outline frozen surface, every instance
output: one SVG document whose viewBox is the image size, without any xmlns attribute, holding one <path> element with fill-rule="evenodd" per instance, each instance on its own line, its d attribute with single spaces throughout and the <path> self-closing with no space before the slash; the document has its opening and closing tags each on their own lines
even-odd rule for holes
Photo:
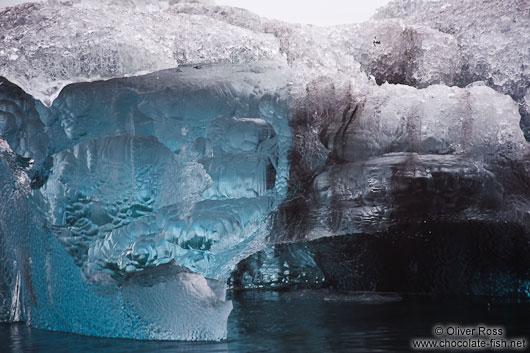
<svg viewBox="0 0 530 353">
<path fill-rule="evenodd" d="M 290 133 L 280 105 L 275 108 L 270 95 L 286 82 L 278 74 L 277 67 L 261 63 L 264 72 L 254 72 L 242 67 L 205 67 L 199 70 L 190 67 L 164 73 L 164 79 L 160 79 L 160 74 L 119 82 L 102 83 L 95 90 L 94 85 L 82 85 L 68 89 L 46 113 L 48 130 L 57 134 L 51 149 L 55 150 L 46 182 L 41 190 L 50 207 L 48 218 L 58 236 L 88 277 L 98 281 L 104 276 L 118 277 L 175 260 L 181 265 L 216 278 L 224 276 L 220 266 L 237 259 L 237 255 L 227 258 L 219 254 L 249 240 L 263 224 L 268 213 L 285 195 L 288 176 L 287 157 Z"/>
<path fill-rule="evenodd" d="M 225 280 L 231 268 L 240 260 L 262 247 L 268 215 L 285 197 L 289 174 L 287 158 L 290 136 L 284 104 L 288 98 L 283 92 L 286 81 L 279 66 L 273 62 L 262 62 L 257 66 L 217 65 L 198 68 L 187 67 L 136 78 L 68 86 L 50 108 L 46 108 L 5 79 L 0 87 L 3 97 L 5 137 L 2 141 L 2 194 L 10 207 L 2 207 L 2 270 L 6 275 L 1 284 L 2 301 L 1 316 L 3 321 L 26 321 L 33 326 L 99 336 L 145 339 L 218 340 L 226 338 L 226 323 L 232 304 L 225 300 Z M 25 142 L 29 123 L 37 126 L 36 141 L 43 146 Z M 13 143 L 20 155 L 11 148 L 8 140 Z"/>
<path fill-rule="evenodd" d="M 136 75 L 174 67 L 184 64 L 217 63 L 243 63 L 279 57 L 276 40 L 270 35 L 260 34 L 201 15 L 180 14 L 166 9 L 158 11 L 144 11 L 134 6 L 106 6 L 103 12 L 99 6 L 90 6 L 94 1 L 82 6 L 65 2 L 30 3 L 0 10 L 0 26 L 3 36 L 0 45 L 0 75 L 5 76 L 48 106 L 52 103 L 63 87 L 70 83 Z"/>
<path fill-rule="evenodd" d="M 526 186 L 529 147 L 519 126 L 520 116 L 518 106 L 511 98 L 483 85 L 474 85 L 464 88 L 433 85 L 422 90 L 403 85 L 382 84 L 361 97 L 335 96 L 336 88 L 324 85 L 308 104 L 311 109 L 317 109 L 310 122 L 314 129 L 307 129 L 307 119 L 300 112 L 294 119 L 295 136 L 300 136 L 298 161 L 292 172 L 297 175 L 292 188 L 300 193 L 287 202 L 277 217 L 277 222 L 287 225 L 276 230 L 271 236 L 281 239 L 312 239 L 325 236 L 385 231 L 390 225 L 407 221 L 420 222 L 426 219 L 477 220 L 494 218 L 526 223 L 529 206 Z M 328 107 L 325 102 L 333 97 L 332 107 Z M 304 148 L 313 148 L 311 152 L 304 151 Z"/>
<path fill-rule="evenodd" d="M 466 84 L 479 80 L 483 80 L 507 93 L 518 97 L 523 96 L 527 88 L 530 72 L 528 65 L 522 64 L 529 61 L 528 44 L 530 33 L 530 24 L 528 20 L 530 13 L 530 4 L 523 0 L 496 1 L 462 0 L 440 1 L 405 0 L 407 1 L 394 1 L 385 7 L 381 8 L 374 18 L 398 18 L 410 23 L 426 25 L 455 37 L 461 49 L 464 62 L 458 79 Z"/>
<path fill-rule="evenodd" d="M 407 23 L 425 25 L 452 36 L 457 40 L 460 51 L 461 61 L 458 69 L 455 73 L 454 84 L 464 86 L 475 81 L 484 81 L 490 86 L 501 92 L 511 95 L 516 101 L 521 102 L 529 90 L 530 70 L 528 63 L 530 59 L 528 48 L 530 44 L 530 2 L 523 0 L 497 1 L 493 0 L 462 0 L 440 1 L 406 0 L 404 1 L 394 1 L 379 10 L 373 19 L 382 19 L 397 18 Z M 523 120 L 522 125 L 526 134 L 530 135 L 529 131 L 530 121 L 528 109 L 522 109 Z"/>
<path fill-rule="evenodd" d="M 530 176 L 529 148 L 519 124 L 528 117 L 528 4 L 523 1 L 395 1 L 366 23 L 322 28 L 265 19 L 241 9 L 213 5 L 208 2 L 74 0 L 21 5 L 0 10 L 0 118 L 0 316 L 1 321 L 24 321 L 37 327 L 101 336 L 151 339 L 218 340 L 224 338 L 231 303 L 225 300 L 225 281 L 236 287 L 335 287 L 344 289 L 517 296 L 528 297 L 528 245 L 530 217 Z"/>
<path fill-rule="evenodd" d="M 54 330 L 73 332 L 89 335 L 143 339 L 201 340 L 219 340 L 226 336 L 226 321 L 232 307 L 231 302 L 225 300 L 224 283 L 206 279 L 200 275 L 170 264 L 159 274 L 155 272 L 146 272 L 139 276 L 127 279 L 119 284 L 100 286 L 89 284 L 55 236 L 46 230 L 35 212 L 29 211 L 29 208 L 37 208 L 36 199 L 32 197 L 27 162 L 15 154 L 4 140 L 0 138 L 0 174 L 2 178 L 2 197 L 11 207 L 2 207 L 0 235 L 1 245 L 0 251 L 2 276 L 0 283 L 0 321 L 25 321 L 32 326 Z"/>
<path fill-rule="evenodd" d="M 301 85 L 323 76 L 343 75 L 360 83 L 367 80 L 363 70 L 381 80 L 398 81 L 405 77 L 424 86 L 430 83 L 451 83 L 459 56 L 454 38 L 424 26 L 405 26 L 396 21 L 370 22 L 360 27 L 356 25 L 327 28 L 289 24 L 261 18 L 245 10 L 227 7 L 192 3 L 161 3 L 150 2 L 144 5 L 118 2 L 102 5 L 95 0 L 69 3 L 55 2 L 22 5 L 2 10 L 0 25 L 5 35 L 0 45 L 0 73 L 49 107 L 63 87 L 70 83 L 137 75 L 187 64 L 220 63 L 247 63 L 270 60 L 288 64 L 292 69 L 290 74 L 292 81 Z M 403 56 L 413 63 L 406 67 Z M 381 44 L 373 44 L 376 36 Z M 105 14 L 100 11 L 101 5 L 105 8 Z"/>
<path fill-rule="evenodd" d="M 450 85 L 454 84 L 456 76 L 461 64 L 461 51 L 455 38 L 450 34 L 444 33 L 426 26 L 406 24 L 397 20 L 384 20 L 380 21 L 370 21 L 356 25 L 345 25 L 329 28 L 329 39 L 345 59 L 350 55 L 362 65 L 362 69 L 373 76 L 379 84 L 386 82 L 407 84 L 417 87 L 425 87 L 438 83 Z"/>
<path fill-rule="evenodd" d="M 528 25 L 529 5 L 523 0 L 481 2 L 457 0 L 448 2 L 416 0 L 396 1 L 381 9 L 371 22 L 325 28 L 290 24 L 262 18 L 245 10 L 215 5 L 202 1 L 124 1 L 76 0 L 22 5 L 2 10 L 0 25 L 4 34 L 0 46 L 0 73 L 49 106 L 68 83 L 135 75 L 188 64 L 215 63 L 249 63 L 265 59 L 287 62 L 293 69 L 292 76 L 293 82 L 309 82 L 321 76 L 332 77 L 338 73 L 361 82 L 360 70 L 373 75 L 378 82 L 402 83 L 422 87 L 437 83 L 463 86 L 480 80 L 520 101 L 527 94 L 528 70 L 526 63 L 530 25 Z"/>
<path fill-rule="evenodd" d="M 423 89 L 417 89 L 409 86 L 384 84 L 370 94 L 347 112 L 344 120 L 330 122 L 320 137 L 337 159 L 355 162 L 365 160 L 389 152 L 416 152 L 421 154 L 464 155 L 480 160 L 485 160 L 498 157 L 499 153 L 509 154 L 514 159 L 524 157 L 528 150 L 527 143 L 518 125 L 520 119 L 518 105 L 508 96 L 504 96 L 485 86 L 479 85 L 462 88 L 433 85 Z"/>
</svg>

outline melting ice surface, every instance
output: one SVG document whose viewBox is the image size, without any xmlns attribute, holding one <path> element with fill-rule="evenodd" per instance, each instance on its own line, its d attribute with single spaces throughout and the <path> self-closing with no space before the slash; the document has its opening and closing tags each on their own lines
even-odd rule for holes
<svg viewBox="0 0 530 353">
<path fill-rule="evenodd" d="M 26 293 L 14 291 L 9 301 L 28 296 L 29 302 L 15 304 L 16 314 L 8 307 L 2 312 L 17 320 L 26 319 L 34 326 L 93 335 L 147 339 L 177 339 L 192 340 L 221 339 L 226 336 L 226 321 L 232 306 L 225 298 L 225 282 L 229 271 L 237 262 L 255 251 L 264 240 L 268 214 L 285 197 L 288 174 L 287 155 L 291 137 L 280 94 L 285 82 L 276 64 L 261 63 L 259 68 L 233 66 L 185 67 L 137 78 L 71 86 L 65 89 L 50 109 L 43 107 L 5 80 L 2 86 L 6 104 L 21 116 L 20 107 L 29 109 L 44 120 L 39 124 L 41 143 L 47 144 L 48 157 L 29 161 L 16 155 L 5 139 L 3 152 L 9 162 L 3 169 L 16 178 L 17 158 L 35 165 L 34 192 L 28 179 L 4 180 L 11 202 L 31 203 L 43 212 L 37 228 L 19 231 L 28 234 L 23 245 L 12 246 L 25 255 L 4 254 L 16 276 L 14 284 L 30 279 Z M 9 217 L 30 217 L 32 212 L 16 209 L 3 220 L 10 227 Z M 55 135 L 49 140 L 44 130 Z"/>
<path fill-rule="evenodd" d="M 23 4 L 0 12 L 0 124 L 0 321 L 24 321 L 35 327 L 99 336 L 144 339 L 211 340 L 225 339 L 231 303 L 225 299 L 227 281 L 233 288 L 302 288 L 333 287 L 347 290 L 530 296 L 529 225 L 530 204 L 529 151 L 523 132 L 528 126 L 529 71 L 526 48 L 530 45 L 529 4 L 514 0 L 501 3 L 453 0 L 447 4 L 436 1 L 396 1 L 378 13 L 377 19 L 362 24 L 322 28 L 287 24 L 261 18 L 246 11 L 199 2 L 163 1 L 131 2 L 88 0 Z M 470 18 L 491 19 L 494 12 L 501 22 L 465 21 Z M 470 40 L 487 29 L 490 40 Z M 455 24 L 448 24 L 449 14 L 459 14 Z"/>
<path fill-rule="evenodd" d="M 285 196 L 288 173 L 286 158 L 290 137 L 288 123 L 281 106 L 275 107 L 275 95 L 285 82 L 274 65 L 265 74 L 248 72 L 251 68 L 213 66 L 162 72 L 141 78 L 98 84 L 73 86 L 65 92 L 48 112 L 48 123 L 51 129 L 64 127 L 64 140 L 58 139 L 50 147 L 55 150 L 46 183 L 42 186 L 42 194 L 50 204 L 50 221 L 54 230 L 88 277 L 119 276 L 173 261 L 190 269 L 213 278 L 224 278 L 224 266 L 237 263 L 239 255 L 229 253 L 236 247 L 240 254 L 257 235 L 270 209 Z M 260 81 L 259 88 L 255 82 L 261 78 L 269 81 Z"/>
</svg>

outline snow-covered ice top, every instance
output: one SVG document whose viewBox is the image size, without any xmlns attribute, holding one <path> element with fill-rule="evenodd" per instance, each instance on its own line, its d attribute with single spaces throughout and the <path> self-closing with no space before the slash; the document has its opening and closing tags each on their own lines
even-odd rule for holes
<svg viewBox="0 0 530 353">
<path fill-rule="evenodd" d="M 72 6 L 99 9 L 103 8 L 107 9 L 112 8 L 118 9 L 123 8 L 128 8 L 136 11 L 145 12 L 158 11 L 162 9 L 166 9 L 176 4 L 186 3 L 197 4 L 214 4 L 214 0 L 48 0 L 51 2 L 59 4 L 74 5 Z"/>
</svg>

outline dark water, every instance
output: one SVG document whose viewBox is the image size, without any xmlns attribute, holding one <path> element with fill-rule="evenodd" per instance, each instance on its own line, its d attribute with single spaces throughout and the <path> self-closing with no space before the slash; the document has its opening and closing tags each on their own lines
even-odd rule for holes
<svg viewBox="0 0 530 353">
<path fill-rule="evenodd" d="M 489 298 L 436 298 L 424 296 L 398 296 L 370 294 L 339 293 L 321 290 L 291 292 L 249 292 L 232 294 L 234 309 L 230 317 L 228 340 L 216 343 L 198 342 L 169 342 L 105 339 L 53 332 L 29 328 L 22 324 L 0 324 L 0 351 L 5 352 L 220 352 L 410 352 L 410 340 L 415 337 L 432 337 L 433 326 L 440 323 L 464 326 L 479 324 L 505 327 L 507 337 L 530 337 L 530 303 Z"/>
</svg>

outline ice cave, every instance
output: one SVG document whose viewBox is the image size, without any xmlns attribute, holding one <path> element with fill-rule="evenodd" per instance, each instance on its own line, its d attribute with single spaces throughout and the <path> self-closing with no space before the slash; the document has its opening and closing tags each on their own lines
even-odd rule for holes
<svg viewBox="0 0 530 353">
<path fill-rule="evenodd" d="M 366 22 L 326 27 L 291 23 L 265 18 L 243 9 L 200 0 L 47 0 L 0 8 L 0 323 L 23 322 L 27 327 L 92 336 L 143 340 L 230 341 L 228 320 L 234 306 L 231 293 L 271 291 L 280 292 L 383 293 L 499 298 L 528 303 L 530 292 L 530 2 L 526 0 L 392 0 Z"/>
</svg>

